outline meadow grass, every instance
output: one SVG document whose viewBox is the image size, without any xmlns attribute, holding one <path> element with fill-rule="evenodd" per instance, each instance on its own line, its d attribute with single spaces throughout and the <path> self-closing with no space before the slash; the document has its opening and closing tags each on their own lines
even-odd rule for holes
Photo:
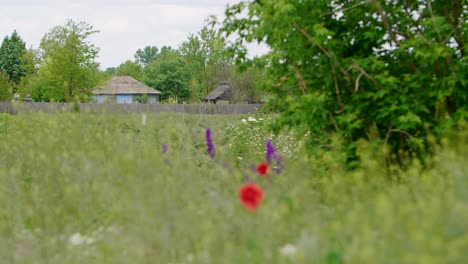
<svg viewBox="0 0 468 264">
<path fill-rule="evenodd" d="M 0 263 L 304 263 L 468 263 L 468 159 L 467 134 L 464 130 L 452 132 L 439 144 L 434 144 L 432 157 L 424 168 L 416 161 L 407 169 L 393 168 L 390 172 L 381 166 L 381 159 L 365 141 L 360 144 L 361 167 L 351 172 L 346 170 L 340 151 L 327 151 L 309 158 L 304 154 L 301 141 L 288 134 L 273 136 L 266 131 L 268 117 L 187 115 L 181 114 L 148 114 L 146 124 L 142 123 L 142 114 L 115 114 L 114 115 L 69 114 L 25 114 L 0 116 Z M 270 179 L 260 179 L 249 167 L 265 160 L 264 144 L 267 138 L 272 138 L 277 151 L 285 156 L 285 169 L 278 175 L 272 174 Z M 238 190 L 248 176 L 263 188 L 265 198 L 257 212 L 251 212 L 244 209 L 238 199 Z M 208 126 L 212 130 L 216 153 L 214 160 L 206 152 L 204 132 Z M 168 153 L 162 154 L 161 145 L 168 144 Z"/>
</svg>

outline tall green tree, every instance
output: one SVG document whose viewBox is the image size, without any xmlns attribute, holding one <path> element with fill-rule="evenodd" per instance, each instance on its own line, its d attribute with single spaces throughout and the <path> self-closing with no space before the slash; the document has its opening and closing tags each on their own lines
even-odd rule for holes
<svg viewBox="0 0 468 264">
<path fill-rule="evenodd" d="M 141 65 L 136 62 L 128 60 L 123 63 L 117 67 L 116 71 L 116 75 L 119 76 L 130 76 L 137 80 L 142 81 L 143 79 L 143 69 Z"/>
<path fill-rule="evenodd" d="M 179 52 L 168 47 L 163 47 L 157 58 L 144 69 L 145 77 L 145 84 L 162 92 L 161 99 L 166 100 L 171 98 L 175 99 L 178 103 L 182 101 L 187 101 L 190 97 L 191 93 L 190 86 L 190 81 L 192 77 L 192 74 L 187 64 Z"/>
<path fill-rule="evenodd" d="M 22 60 L 23 56 L 26 52 L 25 42 L 21 38 L 15 30 L 10 37 L 6 36 L 3 41 L 0 47 L 0 70 L 3 70 L 15 84 L 19 83 L 21 79 L 25 74 L 24 70 L 22 66 Z"/>
<path fill-rule="evenodd" d="M 328 145 L 331 134 L 338 134 L 345 141 L 351 162 L 356 149 L 356 142 L 361 138 L 367 138 L 396 154 L 397 160 L 410 153 L 417 154 L 425 145 L 425 136 L 429 133 L 439 133 L 447 122 L 468 117 L 467 63 L 468 19 L 468 8 L 461 0 L 447 1 L 412 0 L 408 1 L 378 0 L 365 1 L 357 0 L 259 0 L 245 1 L 227 8 L 222 30 L 228 35 L 238 35 L 230 49 L 238 62 L 246 61 L 246 44 L 254 42 L 265 43 L 272 50 L 258 67 L 267 67 L 270 91 L 275 96 L 269 105 L 282 113 L 275 130 L 291 127 L 311 132 L 310 145 Z M 390 156 L 386 156 L 389 163 Z"/>
<path fill-rule="evenodd" d="M 155 46 L 147 46 L 143 49 L 138 49 L 135 54 L 134 56 L 137 61 L 137 62 L 141 63 L 144 67 L 151 63 L 151 62 L 155 60 L 159 52 L 159 49 Z"/>
<path fill-rule="evenodd" d="M 64 26 L 58 26 L 53 28 L 43 37 L 40 45 L 40 49 L 43 63 L 38 72 L 38 81 L 33 96 L 35 100 L 46 101 L 52 100 L 57 101 L 87 100 L 87 97 L 91 95 L 93 89 L 99 81 L 98 69 L 98 65 L 95 61 L 99 50 L 95 45 L 89 42 L 89 37 L 98 32 L 92 26 L 84 22 L 75 22 L 69 19 Z"/>
<path fill-rule="evenodd" d="M 12 97 L 13 88 L 14 84 L 13 83 L 10 79 L 9 75 L 5 72 L 1 70 L 0 71 L 0 101 L 10 101 Z"/>
<path fill-rule="evenodd" d="M 39 62 L 39 55 L 37 50 L 30 48 L 24 54 L 22 58 L 22 69 L 25 75 L 21 79 L 19 84 L 17 86 L 16 92 L 22 97 L 30 98 L 33 89 L 37 80 L 37 74 Z"/>
<path fill-rule="evenodd" d="M 231 80 L 232 70 L 230 58 L 225 55 L 225 42 L 217 30 L 209 26 L 205 26 L 196 34 L 189 35 L 188 39 L 182 43 L 179 49 L 185 60 L 193 73 L 192 88 L 194 100 L 201 98 L 212 90 L 217 87 L 220 82 Z"/>
</svg>

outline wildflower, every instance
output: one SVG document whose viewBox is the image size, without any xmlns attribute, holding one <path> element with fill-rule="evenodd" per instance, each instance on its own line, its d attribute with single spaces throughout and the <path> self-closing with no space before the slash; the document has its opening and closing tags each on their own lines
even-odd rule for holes
<svg viewBox="0 0 468 264">
<path fill-rule="evenodd" d="M 279 249 L 280 254 L 284 256 L 293 256 L 297 251 L 297 249 L 294 245 L 288 244 Z"/>
<path fill-rule="evenodd" d="M 73 234 L 69 239 L 69 243 L 73 245 L 77 245 L 92 244 L 94 241 L 94 239 L 89 237 L 83 236 L 79 233 L 75 233 L 77 234 Z"/>
<path fill-rule="evenodd" d="M 274 157 L 276 166 L 275 166 L 274 170 L 276 174 L 280 174 L 283 169 L 284 169 L 283 158 L 281 155 L 275 154 L 275 156 Z"/>
<path fill-rule="evenodd" d="M 270 140 L 268 139 L 266 142 L 266 161 L 268 164 L 272 164 L 271 163 L 272 158 L 275 156 L 275 150 Z"/>
<path fill-rule="evenodd" d="M 162 153 L 165 154 L 167 153 L 168 148 L 167 144 L 162 144 Z"/>
<path fill-rule="evenodd" d="M 253 183 L 249 183 L 242 185 L 239 191 L 239 198 L 243 206 L 248 210 L 252 211 L 256 211 L 258 208 L 263 198 L 263 192 L 261 188 L 257 185 Z"/>
<path fill-rule="evenodd" d="M 256 169 L 258 175 L 260 176 L 264 176 L 268 174 L 268 169 L 269 167 L 267 163 L 263 162 L 264 163 L 259 164 Z"/>
<path fill-rule="evenodd" d="M 254 164 L 252 163 L 251 165 L 250 163 L 250 167 L 251 171 L 255 173 L 256 172 L 256 168 Z"/>
<path fill-rule="evenodd" d="M 249 122 L 256 122 L 258 121 L 254 118 L 249 116 L 248 119 Z"/>
<path fill-rule="evenodd" d="M 206 130 L 206 137 L 207 151 L 209 155 L 213 158 L 214 158 L 215 154 L 214 145 L 212 141 L 211 135 L 211 131 L 208 127 Z"/>
</svg>

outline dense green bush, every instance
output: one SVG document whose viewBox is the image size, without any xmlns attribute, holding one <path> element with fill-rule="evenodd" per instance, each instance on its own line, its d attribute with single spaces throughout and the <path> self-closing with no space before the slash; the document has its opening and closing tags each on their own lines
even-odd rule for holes
<svg viewBox="0 0 468 264">
<path fill-rule="evenodd" d="M 294 127 L 312 132 L 311 145 L 328 145 L 332 134 L 339 134 L 349 152 L 348 157 L 354 159 L 357 141 L 362 138 L 374 141 L 376 145 L 396 155 L 387 157 L 401 162 L 409 154 L 418 154 L 427 146 L 426 135 L 431 134 L 439 135 L 447 123 L 454 123 L 468 116 L 468 75 L 467 47 L 468 37 L 468 6 L 462 1 L 427 1 L 423 0 L 401 1 L 379 0 L 366 1 L 354 0 L 283 0 L 242 1 L 226 10 L 227 17 L 222 26 L 227 35 L 238 35 L 237 39 L 232 43 L 231 50 L 240 63 L 246 60 L 245 43 L 258 42 L 267 44 L 271 51 L 259 61 L 269 71 L 270 91 L 276 97 L 269 102 L 271 107 L 281 113 L 275 130 Z"/>
</svg>

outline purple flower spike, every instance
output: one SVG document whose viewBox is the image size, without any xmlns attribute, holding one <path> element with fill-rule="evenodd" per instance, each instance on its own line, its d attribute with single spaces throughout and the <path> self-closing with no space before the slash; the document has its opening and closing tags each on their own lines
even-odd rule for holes
<svg viewBox="0 0 468 264">
<path fill-rule="evenodd" d="M 272 158 L 274 158 L 275 154 L 275 150 L 271 142 L 272 141 L 268 139 L 266 142 L 266 161 L 270 166 Z"/>
<path fill-rule="evenodd" d="M 167 144 L 162 144 L 162 153 L 165 154 L 167 153 L 168 148 Z"/>
<path fill-rule="evenodd" d="M 276 174 L 280 174 L 283 169 L 284 169 L 283 158 L 281 155 L 276 154 L 274 157 L 276 165 L 274 169 L 274 170 Z"/>
<path fill-rule="evenodd" d="M 214 158 L 215 154 L 214 145 L 212 141 L 211 135 L 211 131 L 208 127 L 206 130 L 206 137 L 207 151 L 209 155 L 213 158 Z"/>
</svg>

